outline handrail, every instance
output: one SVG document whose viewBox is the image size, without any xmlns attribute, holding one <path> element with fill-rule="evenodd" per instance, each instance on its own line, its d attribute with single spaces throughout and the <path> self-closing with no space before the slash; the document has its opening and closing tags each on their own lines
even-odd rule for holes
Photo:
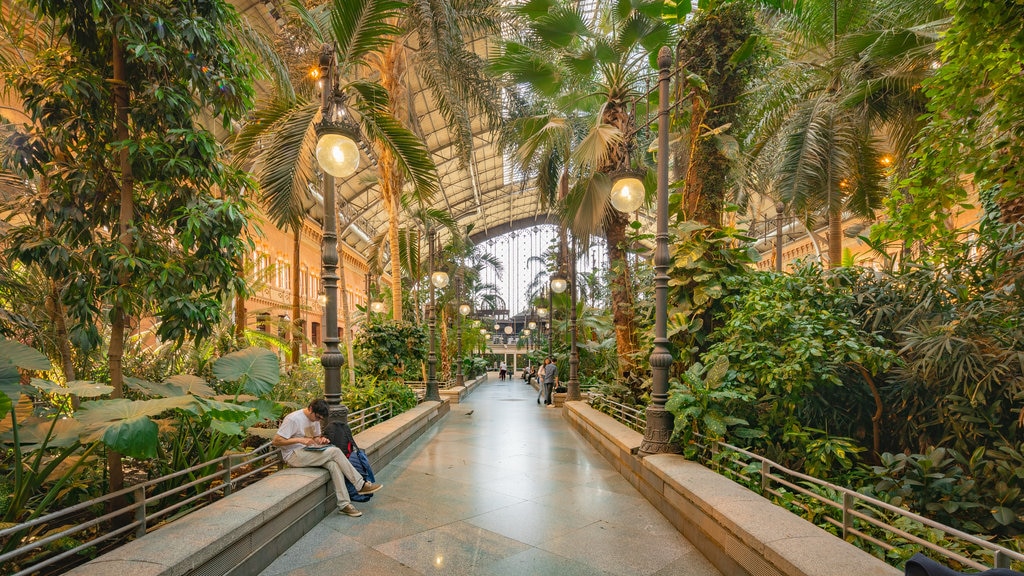
<svg viewBox="0 0 1024 576">
<path fill-rule="evenodd" d="M 960 564 L 981 570 L 991 568 L 1010 568 L 1013 561 L 1024 562 L 1024 555 L 1012 550 L 877 499 L 788 468 L 750 451 L 715 439 L 709 444 L 694 443 L 712 454 L 712 458 L 701 458 L 703 463 L 712 467 L 725 467 L 749 485 L 758 487 L 762 495 L 769 494 L 781 500 L 786 499 L 783 487 L 815 500 L 841 513 L 841 519 L 825 515 L 824 520 L 841 530 L 843 539 L 853 536 L 878 546 L 888 551 L 897 547 L 859 529 L 865 524 L 898 536 Z M 893 513 L 990 552 L 993 558 L 990 566 L 937 545 L 911 533 L 880 520 L 872 507 Z M 643 432 L 646 421 L 645 411 L 613 401 L 599 394 L 589 393 L 589 404 L 635 430 Z M 737 456 L 724 456 L 727 463 L 737 466 L 738 470 L 725 466 L 713 457 L 724 450 L 760 463 L 759 479 L 745 472 L 752 464 Z M 802 486 L 790 478 L 832 491 L 840 497 L 840 502 Z M 806 504 L 787 498 L 787 503 L 811 512 Z M 707 441 L 707 437 L 697 434 L 699 438 Z M 600 406 L 606 406 L 610 410 L 602 410 Z"/>
<path fill-rule="evenodd" d="M 393 417 L 393 408 L 391 404 L 380 403 L 375 405 L 353 412 L 348 415 L 348 423 L 353 435 L 376 424 L 389 419 Z"/>
<path fill-rule="evenodd" d="M 228 454 L 201 464 L 119 490 L 70 507 L 55 511 L 23 523 L 0 530 L 0 543 L 10 542 L 12 538 L 24 539 L 31 536 L 34 528 L 45 528 L 50 525 L 63 526 L 65 521 L 79 513 L 94 508 L 106 509 L 108 503 L 130 495 L 133 502 L 122 508 L 31 541 L 0 555 L 0 564 L 14 560 L 60 539 L 83 533 L 89 529 L 118 517 L 132 514 L 133 521 L 90 538 L 75 547 L 23 568 L 10 576 L 26 576 L 74 555 L 85 549 L 134 531 L 134 536 L 138 537 L 158 528 L 161 524 L 152 525 L 151 521 L 219 491 L 224 497 L 245 481 L 272 467 L 282 468 L 281 453 L 268 442 L 246 454 Z M 189 473 L 214 467 L 212 472 L 169 490 L 153 494 L 160 484 Z M 209 487 L 180 501 L 173 502 L 165 507 L 153 509 L 151 504 L 183 493 L 204 483 L 209 483 Z"/>
<path fill-rule="evenodd" d="M 600 411 L 608 414 L 620 422 L 634 430 L 639 432 L 643 432 L 646 425 L 646 414 L 644 410 L 614 401 L 603 395 L 594 392 L 590 392 L 588 401 L 591 406 Z M 607 410 L 601 408 L 607 406 Z"/>
<path fill-rule="evenodd" d="M 981 570 L 992 568 L 1010 568 L 1012 561 L 1024 561 L 1024 555 L 971 534 L 959 530 L 910 511 L 849 489 L 788 468 L 757 454 L 722 441 L 714 441 L 713 446 L 703 445 L 713 453 L 722 449 L 741 455 L 760 464 L 760 491 L 784 499 L 783 493 L 772 487 L 772 482 L 809 497 L 841 513 L 841 518 L 825 517 L 826 521 L 842 530 L 842 537 L 855 536 L 869 541 L 887 550 L 897 548 L 872 536 L 854 526 L 856 521 L 899 536 L 965 566 Z M 937 545 L 879 519 L 871 507 L 884 510 L 914 521 L 992 553 L 993 559 L 990 566 Z M 832 491 L 840 496 L 840 501 L 818 494 L 790 480 L 786 476 Z M 748 463 L 738 458 L 729 458 L 729 462 L 746 468 Z M 733 471 L 752 484 L 755 479 L 740 472 Z M 793 501 L 792 503 L 806 510 L 806 506 Z"/>
</svg>

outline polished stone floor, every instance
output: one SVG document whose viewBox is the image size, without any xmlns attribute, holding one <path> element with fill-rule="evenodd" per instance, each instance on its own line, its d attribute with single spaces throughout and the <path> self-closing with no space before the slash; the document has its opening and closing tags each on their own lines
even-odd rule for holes
<svg viewBox="0 0 1024 576">
<path fill-rule="evenodd" d="M 365 515 L 357 519 L 335 514 L 325 519 L 267 568 L 261 576 L 293 575 L 636 575 L 719 576 L 719 572 L 586 442 L 570 429 L 558 408 L 548 409 L 536 403 L 536 392 L 521 380 L 498 381 L 496 372 L 427 433 L 376 475 L 385 486 L 369 502 L 356 504 Z"/>
</svg>

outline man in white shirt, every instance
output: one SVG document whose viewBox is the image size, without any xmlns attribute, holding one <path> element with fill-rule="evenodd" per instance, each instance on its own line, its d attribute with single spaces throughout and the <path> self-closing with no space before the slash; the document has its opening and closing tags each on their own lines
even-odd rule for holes
<svg viewBox="0 0 1024 576">
<path fill-rule="evenodd" d="M 357 517 L 363 515 L 351 503 L 345 483 L 346 478 L 355 486 L 360 494 L 370 494 L 382 488 L 381 484 L 367 481 L 357 472 L 339 448 L 330 444 L 329 439 L 322 435 L 321 422 L 326 421 L 328 414 L 328 405 L 323 398 L 312 401 L 306 408 L 289 413 L 283 420 L 272 442 L 275 447 L 281 448 L 282 458 L 290 467 L 322 467 L 327 469 L 330 474 L 337 498 L 339 512 L 348 516 Z"/>
</svg>

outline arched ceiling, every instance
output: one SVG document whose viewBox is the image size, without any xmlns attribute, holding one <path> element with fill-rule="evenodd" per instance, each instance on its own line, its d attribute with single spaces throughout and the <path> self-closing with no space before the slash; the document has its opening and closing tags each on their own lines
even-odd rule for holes
<svg viewBox="0 0 1024 576">
<path fill-rule="evenodd" d="M 534 189 L 521 179 L 517 181 L 509 179 L 512 173 L 496 145 L 495 138 L 481 117 L 473 120 L 473 146 L 470 162 L 465 165 L 459 160 L 455 145 L 443 118 L 416 73 L 409 73 L 408 80 L 418 126 L 413 127 L 423 138 L 437 165 L 440 182 L 440 193 L 433 199 L 431 208 L 447 209 L 461 228 L 472 225 L 474 239 L 481 240 L 520 228 L 554 221 L 549 211 L 541 206 Z M 365 251 L 372 239 L 387 230 L 387 210 L 377 190 L 375 167 L 364 161 L 358 173 L 339 186 L 340 225 L 343 240 L 358 250 Z M 241 14 L 255 26 L 272 34 L 280 32 L 278 24 L 279 13 L 272 0 L 231 0 Z M 484 40 L 477 40 L 472 47 L 483 56 L 487 57 L 488 43 Z M 403 215 L 403 225 L 413 226 Z"/>
</svg>

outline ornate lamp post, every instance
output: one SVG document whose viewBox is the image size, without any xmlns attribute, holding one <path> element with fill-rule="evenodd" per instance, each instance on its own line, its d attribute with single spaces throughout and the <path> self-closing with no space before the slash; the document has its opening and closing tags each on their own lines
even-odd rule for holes
<svg viewBox="0 0 1024 576">
<path fill-rule="evenodd" d="M 639 451 L 641 455 L 661 453 L 678 453 L 679 449 L 670 443 L 673 426 L 673 417 L 665 408 L 668 396 L 668 378 L 673 359 L 668 347 L 667 330 L 667 304 L 669 255 L 667 218 L 668 206 L 668 149 L 669 125 L 668 110 L 670 69 L 672 62 L 672 52 L 668 47 L 662 47 L 658 54 L 659 86 L 657 169 L 656 244 L 654 259 L 655 275 L 655 295 L 656 299 L 654 348 L 650 357 L 653 378 L 651 402 L 648 406 L 645 433 Z"/>
<path fill-rule="evenodd" d="M 323 83 L 322 96 L 321 120 L 315 126 L 317 135 L 316 158 L 323 172 L 324 217 L 321 253 L 325 302 L 324 319 L 324 351 L 320 359 L 325 371 L 325 397 L 329 407 L 331 420 L 347 418 L 347 410 L 341 403 L 340 368 L 344 358 L 338 347 L 339 339 L 337 320 L 338 302 L 338 250 L 337 213 L 335 191 L 335 178 L 347 178 L 356 172 L 359 162 L 359 148 L 356 142 L 359 136 L 358 126 L 347 113 L 343 95 L 337 91 L 336 82 L 337 64 L 333 44 L 324 43 L 319 60 L 320 75 Z"/>
<path fill-rule="evenodd" d="M 457 358 L 456 386 L 464 386 L 465 378 L 463 370 L 462 331 L 462 319 L 470 313 L 472 309 L 470 305 L 465 303 L 461 303 L 458 308 L 458 314 L 456 319 Z M 457 273 L 456 278 L 456 301 L 461 301 L 462 293 L 462 271 L 460 267 Z"/>
<path fill-rule="evenodd" d="M 570 314 L 569 318 L 570 328 L 570 342 L 569 379 L 567 385 L 566 401 L 577 401 L 582 399 L 579 387 L 578 373 L 579 363 L 579 357 L 577 345 L 577 303 L 576 266 L 577 248 L 575 235 L 572 235 L 571 250 L 569 261 L 569 268 L 570 280 L 569 284 L 570 294 Z"/>
<path fill-rule="evenodd" d="M 444 288 L 448 283 L 449 279 L 447 273 L 440 271 L 434 271 L 435 246 L 434 247 L 435 233 L 433 227 L 428 227 L 429 260 L 428 265 L 430 280 L 430 304 L 428 314 L 429 344 L 428 361 L 428 377 L 424 401 L 441 401 L 436 376 L 436 366 L 437 360 L 435 350 L 436 307 L 435 288 Z"/>
</svg>

